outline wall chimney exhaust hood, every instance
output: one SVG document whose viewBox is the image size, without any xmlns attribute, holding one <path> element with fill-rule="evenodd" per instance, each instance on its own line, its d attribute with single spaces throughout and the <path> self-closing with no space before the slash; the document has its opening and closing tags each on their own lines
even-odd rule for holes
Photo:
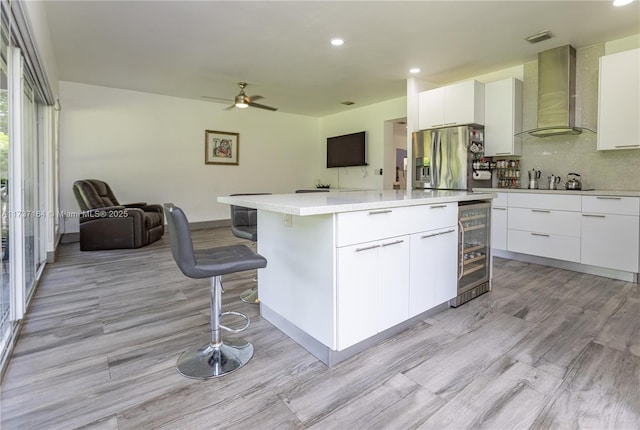
<svg viewBox="0 0 640 430">
<path fill-rule="evenodd" d="M 537 128 L 520 133 L 519 135 L 527 134 L 536 137 L 547 137 L 561 135 L 580 135 L 584 129 L 575 126 L 576 78 L 576 49 L 569 45 L 559 47 L 538 53 L 538 95 L 537 118 Z"/>
</svg>

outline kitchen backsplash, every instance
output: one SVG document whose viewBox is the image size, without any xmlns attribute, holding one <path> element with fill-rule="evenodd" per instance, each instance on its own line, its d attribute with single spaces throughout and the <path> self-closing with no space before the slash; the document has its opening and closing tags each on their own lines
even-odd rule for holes
<svg viewBox="0 0 640 430">
<path fill-rule="evenodd" d="M 523 178 L 520 185 L 522 189 L 527 187 L 527 171 L 533 169 L 542 170 L 540 188 L 548 188 L 547 177 L 553 174 L 565 180 L 568 173 L 577 173 L 581 175 L 583 189 L 621 190 L 640 190 L 640 150 L 596 151 L 597 134 L 588 132 L 575 136 L 558 136 L 546 138 L 526 138 L 523 144 L 521 157 L 517 157 L 520 161 L 520 168 Z M 604 45 L 600 44 L 576 50 L 576 125 L 597 131 L 598 72 L 600 56 L 604 55 Z M 524 64 L 523 101 L 523 131 L 537 127 L 537 106 L 538 68 L 537 61 Z"/>
</svg>

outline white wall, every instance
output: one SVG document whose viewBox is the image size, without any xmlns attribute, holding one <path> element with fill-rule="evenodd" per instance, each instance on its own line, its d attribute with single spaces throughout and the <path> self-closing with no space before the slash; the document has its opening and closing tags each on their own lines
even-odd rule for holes
<svg viewBox="0 0 640 430">
<path fill-rule="evenodd" d="M 30 30 L 41 62 L 54 97 L 57 97 L 59 93 L 58 80 L 58 74 L 56 62 L 51 41 L 51 37 L 43 2 L 29 1 L 24 1 L 22 4 L 28 17 Z"/>
<path fill-rule="evenodd" d="M 310 117 L 251 109 L 225 111 L 222 104 L 61 81 L 59 86 L 62 107 L 60 128 L 61 206 L 62 211 L 79 211 L 72 190 L 72 183 L 78 179 L 95 178 L 107 181 L 121 202 L 147 201 L 157 203 L 172 202 L 184 209 L 191 222 L 229 219 L 229 206 L 215 202 L 218 196 L 241 192 L 263 192 L 284 193 L 313 183 L 316 174 L 309 169 L 310 160 L 324 159 L 324 149 L 318 143 L 320 119 Z M 239 166 L 204 165 L 204 138 L 206 129 L 239 133 Z M 78 231 L 77 219 L 67 218 L 63 233 Z"/>
<path fill-rule="evenodd" d="M 392 125 L 385 126 L 385 121 L 406 117 L 406 97 L 398 98 L 332 115 L 322 118 L 320 122 L 320 139 L 319 156 L 312 159 L 315 170 L 319 172 L 315 179 L 323 183 L 328 183 L 335 188 L 384 189 L 383 176 L 374 173 L 380 169 L 387 169 L 384 173 L 395 177 L 395 171 L 391 172 L 385 165 L 389 165 L 389 157 L 395 156 L 393 151 L 393 129 Z M 326 168 L 326 138 L 360 131 L 367 131 L 367 158 L 368 166 L 362 167 Z"/>
</svg>

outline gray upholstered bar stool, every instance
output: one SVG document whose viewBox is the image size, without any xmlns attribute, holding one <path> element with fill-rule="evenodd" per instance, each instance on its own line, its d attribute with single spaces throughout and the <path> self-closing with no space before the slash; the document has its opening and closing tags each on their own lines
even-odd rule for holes
<svg viewBox="0 0 640 430">
<path fill-rule="evenodd" d="M 249 240 L 255 244 L 258 238 L 257 227 L 257 209 L 234 205 L 230 205 L 231 227 L 232 234 L 237 237 Z M 256 304 L 259 302 L 258 293 L 258 286 L 253 287 L 240 293 L 240 298 L 243 302 Z M 267 195 L 271 193 L 244 193 L 242 194 L 231 194 L 231 196 Z"/>
<path fill-rule="evenodd" d="M 205 379 L 224 375 L 238 369 L 248 362 L 253 357 L 253 345 L 243 340 L 223 341 L 220 332 L 221 328 L 236 333 L 245 330 L 250 322 L 248 316 L 238 312 L 221 312 L 221 296 L 222 290 L 221 275 L 266 267 L 267 260 L 244 245 L 234 245 L 198 250 L 194 250 L 187 218 L 182 210 L 170 203 L 166 203 L 164 209 L 167 221 L 173 257 L 181 271 L 189 278 L 210 278 L 211 342 L 203 347 L 193 347 L 182 353 L 178 359 L 176 367 L 179 373 L 187 377 Z M 228 314 L 238 315 L 246 319 L 245 327 L 235 330 L 221 325 L 221 317 Z"/>
</svg>

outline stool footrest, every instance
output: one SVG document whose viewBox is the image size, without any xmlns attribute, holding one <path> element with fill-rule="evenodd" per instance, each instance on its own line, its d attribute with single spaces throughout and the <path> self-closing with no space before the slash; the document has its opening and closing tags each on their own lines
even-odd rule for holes
<svg viewBox="0 0 640 430">
<path fill-rule="evenodd" d="M 246 324 L 242 327 L 238 329 L 234 329 L 227 327 L 222 324 L 219 324 L 220 328 L 232 333 L 239 333 L 245 330 L 249 327 L 250 323 L 250 318 L 246 315 L 240 312 L 232 311 L 221 312 L 221 316 L 229 315 L 233 315 L 241 317 L 245 319 L 246 320 Z"/>
</svg>

